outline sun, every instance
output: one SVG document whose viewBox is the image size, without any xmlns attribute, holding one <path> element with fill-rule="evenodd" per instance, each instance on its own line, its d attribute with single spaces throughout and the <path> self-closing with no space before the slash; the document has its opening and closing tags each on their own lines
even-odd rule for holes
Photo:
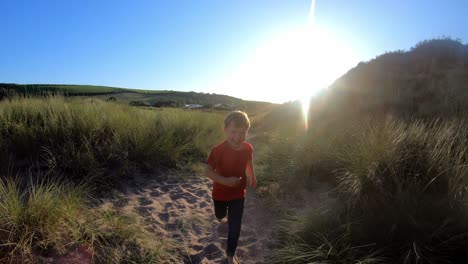
<svg viewBox="0 0 468 264">
<path fill-rule="evenodd" d="M 277 102 L 284 102 L 290 100 L 294 100 L 313 95 L 330 84 L 353 65 L 356 61 L 350 48 L 346 46 L 346 42 L 323 30 L 304 26 L 281 34 L 256 49 L 250 57 L 227 79 L 224 85 L 227 89 L 240 90 L 244 97 L 257 98 Z"/>
<path fill-rule="evenodd" d="M 221 83 L 217 88 L 227 94 L 240 97 L 245 99 L 265 101 L 280 103 L 296 100 L 300 100 L 303 105 L 303 113 L 307 114 L 310 98 L 327 87 L 358 62 L 354 53 L 345 40 L 334 34 L 332 30 L 328 30 L 313 23 L 313 2 L 309 21 L 305 25 L 284 32 L 280 32 L 274 37 L 266 40 L 253 51 L 248 58 Z"/>
</svg>

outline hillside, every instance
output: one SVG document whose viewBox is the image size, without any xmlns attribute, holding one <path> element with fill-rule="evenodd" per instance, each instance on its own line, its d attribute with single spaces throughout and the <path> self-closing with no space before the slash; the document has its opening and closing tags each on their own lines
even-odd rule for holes
<svg viewBox="0 0 468 264">
<path fill-rule="evenodd" d="M 400 51 L 383 54 L 370 61 L 361 63 L 339 79 L 327 90 L 313 99 L 309 113 L 309 130 L 303 129 L 300 105 L 295 103 L 281 105 L 264 118 L 256 133 L 256 158 L 261 192 L 271 195 L 280 202 L 270 207 L 279 212 L 282 204 L 290 205 L 295 201 L 304 201 L 303 208 L 295 208 L 283 215 L 276 213 L 276 218 L 285 218 L 276 243 L 267 259 L 267 263 L 464 263 L 468 258 L 468 214 L 468 151 L 468 46 L 451 39 L 439 39 L 421 42 L 408 51 Z"/>
<path fill-rule="evenodd" d="M 0 100 L 9 94 L 18 94 L 23 95 L 41 96 L 49 94 L 61 94 L 67 97 L 79 96 L 96 97 L 100 99 L 138 106 L 175 107 L 182 107 L 188 104 L 196 104 L 211 108 L 218 106 L 219 109 L 229 110 L 232 109 L 242 109 L 256 112 L 272 105 L 266 102 L 246 101 L 230 96 L 212 93 L 182 92 L 178 91 L 156 90 L 143 90 L 113 87 L 103 86 L 81 85 L 42 84 L 18 84 L 0 83 Z"/>
<path fill-rule="evenodd" d="M 425 118 L 437 115 L 458 115 L 467 111 L 468 107 L 468 45 L 449 38 L 422 41 L 408 51 L 398 51 L 385 53 L 367 62 L 361 62 L 354 68 L 333 83 L 326 93 L 326 105 L 333 105 L 332 109 L 340 109 L 354 110 L 361 113 L 390 114 L 400 117 L 416 116 Z"/>
</svg>

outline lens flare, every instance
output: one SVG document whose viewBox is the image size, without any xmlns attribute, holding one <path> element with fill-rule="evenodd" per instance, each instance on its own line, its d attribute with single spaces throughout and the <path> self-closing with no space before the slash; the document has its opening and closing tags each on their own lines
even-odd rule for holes
<svg viewBox="0 0 468 264">
<path fill-rule="evenodd" d="M 305 130 L 308 130 L 309 126 L 308 120 L 308 116 L 310 104 L 310 101 L 311 97 L 307 95 L 303 95 L 301 99 L 302 111 L 304 126 Z M 311 6 L 309 11 L 309 15 L 307 23 L 307 31 L 305 31 L 309 33 L 312 35 L 314 31 L 314 27 L 315 7 L 315 0 L 311 0 Z"/>
<path fill-rule="evenodd" d="M 306 96 L 302 98 L 301 99 L 302 113 L 303 117 L 304 125 L 305 130 L 308 130 L 309 126 L 308 121 L 308 116 L 310 104 L 310 96 Z"/>
</svg>

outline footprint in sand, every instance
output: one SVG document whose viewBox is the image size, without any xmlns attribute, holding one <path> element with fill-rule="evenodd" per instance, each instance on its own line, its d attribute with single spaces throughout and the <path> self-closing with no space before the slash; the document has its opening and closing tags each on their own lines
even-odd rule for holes
<svg viewBox="0 0 468 264">
<path fill-rule="evenodd" d="M 203 228 L 202 228 L 198 225 L 193 223 L 191 226 L 191 231 L 195 233 L 195 235 L 200 236 L 202 234 L 203 230 Z"/>
<path fill-rule="evenodd" d="M 170 211 L 169 214 L 170 217 L 176 218 L 178 216 L 178 212 L 174 211 Z"/>
<path fill-rule="evenodd" d="M 166 203 L 164 207 L 166 209 L 164 210 L 174 209 L 174 207 L 175 207 L 173 203 L 172 202 L 170 203 Z"/>
<path fill-rule="evenodd" d="M 169 192 L 170 188 L 169 186 L 165 185 L 161 186 L 160 185 L 160 189 L 162 193 L 165 193 Z"/>
<path fill-rule="evenodd" d="M 170 196 L 171 200 L 172 200 L 174 201 L 179 199 L 183 197 L 183 193 L 173 193 L 175 194 L 170 194 Z"/>
<path fill-rule="evenodd" d="M 151 197 L 156 198 L 160 196 L 162 194 L 158 191 L 152 191 L 150 194 Z"/>
<path fill-rule="evenodd" d="M 219 258 L 223 256 L 223 251 L 220 247 L 213 243 L 211 243 L 205 247 L 202 252 L 203 256 L 208 258 L 209 259 Z"/>
<path fill-rule="evenodd" d="M 159 219 L 163 222 L 168 222 L 168 221 L 170 217 L 168 213 L 158 213 L 158 215 Z"/>
<path fill-rule="evenodd" d="M 209 237 L 205 237 L 198 239 L 198 243 L 205 244 L 212 242 L 213 242 L 213 238 Z"/>
<path fill-rule="evenodd" d="M 139 204 L 143 206 L 145 206 L 149 205 L 153 203 L 153 201 L 144 197 L 142 197 L 137 200 L 139 200 Z"/>
<path fill-rule="evenodd" d="M 181 234 L 177 233 L 173 233 L 172 235 L 171 233 L 171 238 L 179 240 L 183 239 L 182 238 Z"/>
<path fill-rule="evenodd" d="M 193 204 L 197 203 L 198 200 L 197 197 L 193 196 L 194 195 L 187 194 L 184 198 L 189 204 Z"/>
<path fill-rule="evenodd" d="M 139 214 L 145 217 L 149 216 L 151 215 L 151 211 L 155 209 L 151 207 L 147 207 L 139 206 L 141 207 L 137 207 L 136 209 L 138 213 Z"/>
<path fill-rule="evenodd" d="M 201 197 L 205 197 L 209 194 L 204 190 L 200 190 L 196 192 L 195 191 L 195 195 L 201 198 Z"/>
<path fill-rule="evenodd" d="M 202 254 L 200 253 L 196 253 L 198 254 L 194 254 L 187 256 L 184 260 L 184 264 L 190 264 L 197 263 L 201 263 Z"/>
<path fill-rule="evenodd" d="M 192 188 L 192 184 L 186 183 L 184 184 L 182 184 L 181 187 L 185 188 L 188 189 L 186 188 L 191 189 Z"/>
<path fill-rule="evenodd" d="M 204 247 L 201 245 L 193 245 L 191 248 L 194 250 L 199 251 L 203 249 Z"/>
</svg>

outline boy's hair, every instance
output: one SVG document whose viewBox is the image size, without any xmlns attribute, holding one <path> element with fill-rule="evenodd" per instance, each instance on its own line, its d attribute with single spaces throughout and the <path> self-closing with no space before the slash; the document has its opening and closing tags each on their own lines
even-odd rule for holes
<svg viewBox="0 0 468 264">
<path fill-rule="evenodd" d="M 234 111 L 230 113 L 225 117 L 224 122 L 225 128 L 232 122 L 237 127 L 244 127 L 247 129 L 249 129 L 250 125 L 250 121 L 247 114 L 245 112 L 239 111 Z"/>
</svg>

